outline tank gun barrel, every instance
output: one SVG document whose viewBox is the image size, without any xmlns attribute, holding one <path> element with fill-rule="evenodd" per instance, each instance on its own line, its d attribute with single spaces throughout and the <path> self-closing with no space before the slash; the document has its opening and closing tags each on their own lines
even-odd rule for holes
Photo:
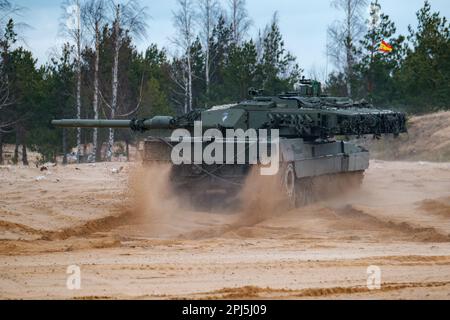
<svg viewBox="0 0 450 320">
<path fill-rule="evenodd" d="M 130 128 L 131 120 L 98 120 L 76 119 L 64 119 L 60 120 L 54 120 L 50 123 L 57 127 L 80 128 Z"/>
<path fill-rule="evenodd" d="M 130 129 L 134 131 L 144 131 L 154 129 L 172 129 L 174 126 L 174 118 L 169 116 L 157 116 L 150 119 L 130 120 L 104 120 L 82 119 L 70 119 L 54 120 L 50 123 L 57 127 L 80 128 L 117 128 Z"/>
</svg>

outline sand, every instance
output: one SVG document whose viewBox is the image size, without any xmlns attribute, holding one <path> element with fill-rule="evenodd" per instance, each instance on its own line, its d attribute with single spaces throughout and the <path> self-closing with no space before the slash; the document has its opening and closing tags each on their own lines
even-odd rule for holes
<svg viewBox="0 0 450 320">
<path fill-rule="evenodd" d="M 338 197 L 319 199 L 306 207 L 288 211 L 272 206 L 254 206 L 254 202 L 247 203 L 242 210 L 222 212 L 202 212 L 185 205 L 169 192 L 165 182 L 166 171 L 162 168 L 143 170 L 136 164 L 113 163 L 92 165 L 75 165 L 50 167 L 46 170 L 16 166 L 0 166 L 0 299 L 55 299 L 178 299 L 268 298 L 295 299 L 450 299 L 450 163 L 412 162 L 389 162 L 372 160 L 360 190 L 342 193 Z M 68 290 L 66 286 L 68 265 L 79 265 L 81 272 L 81 290 Z M 370 264 L 381 267 L 381 290 L 367 289 L 367 268 Z M 244 192 L 252 200 L 252 184 Z M 254 191 L 268 197 L 262 186 Z"/>
<path fill-rule="evenodd" d="M 418 161 L 423 160 L 444 162 L 450 160 L 450 111 L 444 111 L 418 116 L 411 116 L 407 122 L 408 133 L 402 134 L 396 139 L 391 135 L 384 136 L 378 140 L 368 136 L 357 140 L 356 143 L 367 147 L 371 152 L 371 156 L 376 159 L 387 160 L 399 160 Z"/>
</svg>

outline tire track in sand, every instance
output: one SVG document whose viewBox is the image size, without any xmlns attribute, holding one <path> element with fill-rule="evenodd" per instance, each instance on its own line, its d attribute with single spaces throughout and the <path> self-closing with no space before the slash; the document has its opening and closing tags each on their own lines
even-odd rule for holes
<svg viewBox="0 0 450 320">
<path fill-rule="evenodd" d="M 450 234 L 446 234 L 440 233 L 435 227 L 427 227 L 413 226 L 412 224 L 405 222 L 397 222 L 390 220 L 385 220 L 367 212 L 363 209 L 352 205 L 348 205 L 343 208 L 335 210 L 337 215 L 346 219 L 357 219 L 362 222 L 376 227 L 393 230 L 393 231 L 400 232 L 412 238 L 413 240 L 423 242 L 450 242 Z"/>
<path fill-rule="evenodd" d="M 443 281 L 441 282 L 416 282 L 394 283 L 382 283 L 380 289 L 375 291 L 370 290 L 365 286 L 340 287 L 314 288 L 308 288 L 296 290 L 294 289 L 276 289 L 268 287 L 264 288 L 255 286 L 247 286 L 231 288 L 225 288 L 209 292 L 199 294 L 195 294 L 188 298 L 211 299 L 233 299 L 266 298 L 315 298 L 319 297 L 323 298 L 336 295 L 349 295 L 363 293 L 371 293 L 395 291 L 404 289 L 421 288 L 433 288 L 449 286 L 450 285 L 450 281 Z"/>
<path fill-rule="evenodd" d="M 9 230 L 16 230 L 25 234 L 39 236 L 37 240 L 45 240 L 49 241 L 54 240 L 64 240 L 71 237 L 84 236 L 98 232 L 103 232 L 108 231 L 125 224 L 131 224 L 133 221 L 133 216 L 131 212 L 125 209 L 116 209 L 109 215 L 104 217 L 86 221 L 72 227 L 56 230 L 46 230 L 36 229 L 25 225 L 4 220 L 0 220 L 0 227 Z"/>
</svg>

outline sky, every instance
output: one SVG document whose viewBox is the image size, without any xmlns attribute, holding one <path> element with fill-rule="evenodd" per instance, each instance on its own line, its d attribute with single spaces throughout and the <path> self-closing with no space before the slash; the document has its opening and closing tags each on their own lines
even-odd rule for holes
<svg viewBox="0 0 450 320">
<path fill-rule="evenodd" d="M 326 56 L 327 26 L 341 17 L 340 13 L 330 6 L 330 0 L 247 0 L 247 9 L 253 22 L 248 36 L 256 37 L 259 29 L 263 29 L 271 19 L 275 11 L 278 12 L 281 31 L 285 41 L 286 48 L 295 55 L 301 68 L 305 70 L 305 75 L 310 76 L 313 72 L 321 78 L 334 68 Z M 15 3 L 26 8 L 18 19 L 23 22 L 27 23 L 30 27 L 22 31 L 25 45 L 34 55 L 40 64 L 47 62 L 51 54 L 58 51 L 64 39 L 58 35 L 59 19 L 62 13 L 61 0 L 10 0 Z M 148 23 L 149 27 L 147 39 L 136 42 L 138 49 L 143 51 L 150 43 L 156 43 L 160 47 L 166 47 L 169 52 L 173 51 L 170 38 L 175 36 L 172 17 L 176 6 L 176 0 L 140 0 L 142 5 L 148 7 L 148 13 L 151 17 Z M 408 25 L 416 26 L 416 18 L 415 13 L 423 6 L 424 0 L 379 0 L 383 12 L 389 15 L 396 24 L 398 33 L 406 34 Z M 450 0 L 430 0 L 432 10 L 441 12 L 441 16 L 450 17 Z M 223 7 L 227 6 L 229 0 L 219 0 Z"/>
</svg>

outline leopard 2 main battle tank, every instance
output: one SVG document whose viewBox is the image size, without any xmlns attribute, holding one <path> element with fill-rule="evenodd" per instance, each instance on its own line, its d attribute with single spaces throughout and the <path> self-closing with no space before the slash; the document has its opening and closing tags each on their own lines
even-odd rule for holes
<svg viewBox="0 0 450 320">
<path fill-rule="evenodd" d="M 267 167 L 270 163 L 268 159 L 279 161 L 276 172 L 281 182 L 280 192 L 284 194 L 290 206 L 300 206 L 307 202 L 315 180 L 330 177 L 345 176 L 358 181 L 362 179 L 364 171 L 369 167 L 369 152 L 363 148 L 343 139 L 352 136 L 393 134 L 397 135 L 406 131 L 406 114 L 389 110 L 381 110 L 364 101 L 356 101 L 343 97 L 331 97 L 322 94 L 319 81 L 302 80 L 298 90 L 274 96 L 265 96 L 262 91 L 249 90 L 249 94 L 252 98 L 238 103 L 194 111 L 177 117 L 157 116 L 150 119 L 116 120 L 83 120 L 73 119 L 52 121 L 53 125 L 60 127 L 107 128 L 128 128 L 134 131 L 149 133 L 144 145 L 143 158 L 145 163 L 168 162 L 172 164 L 171 181 L 174 188 L 195 193 L 207 194 L 218 191 L 233 195 L 240 190 L 246 177 L 255 166 Z"/>
</svg>

